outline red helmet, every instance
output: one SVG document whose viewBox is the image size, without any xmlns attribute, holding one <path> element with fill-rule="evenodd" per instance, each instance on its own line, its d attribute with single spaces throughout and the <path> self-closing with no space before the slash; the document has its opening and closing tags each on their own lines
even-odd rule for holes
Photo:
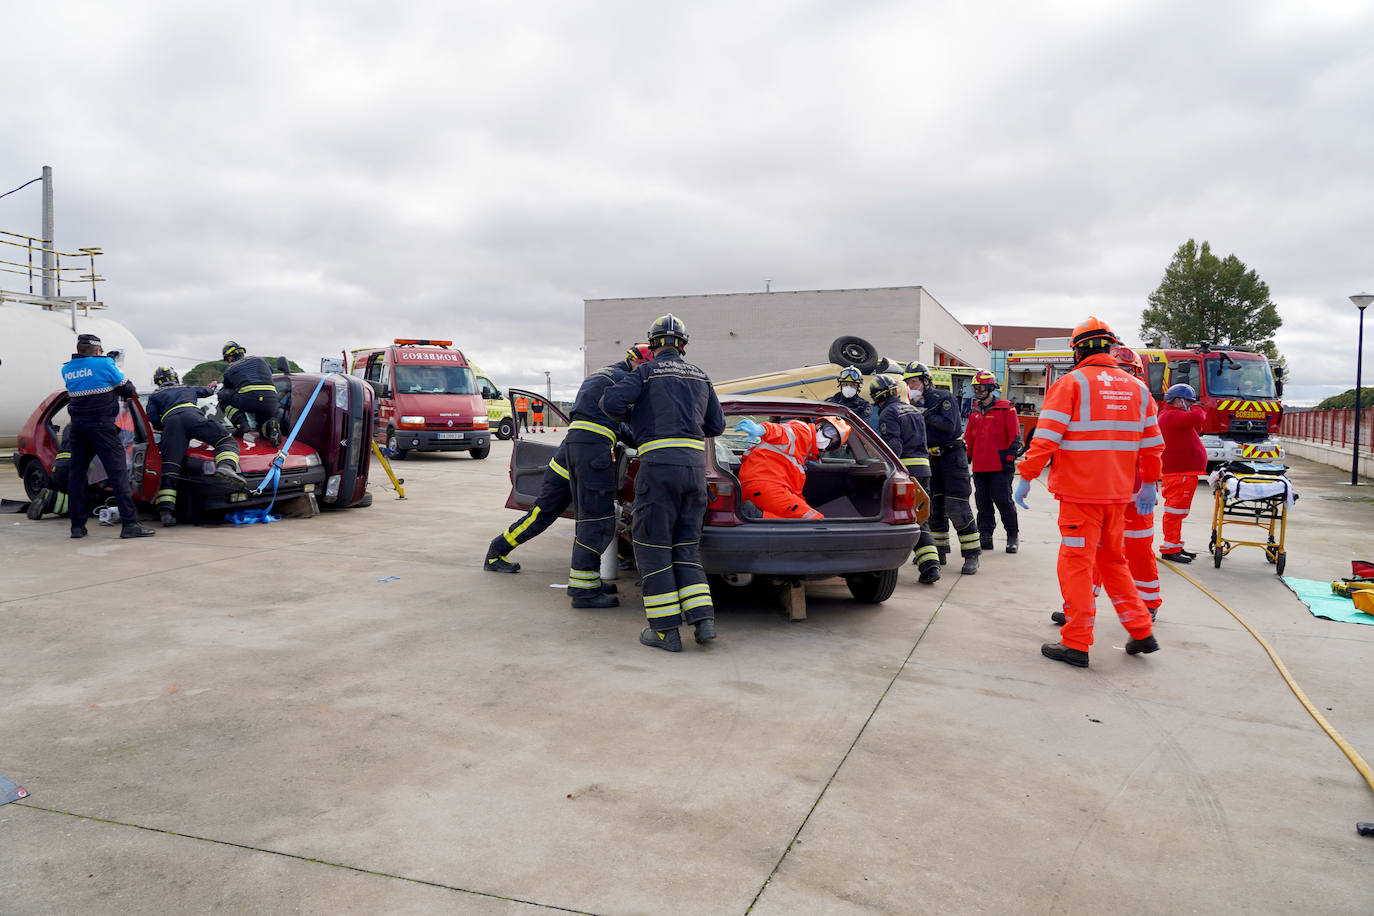
<svg viewBox="0 0 1374 916">
<path fill-rule="evenodd" d="M 971 385 L 975 388 L 982 386 L 990 386 L 995 389 L 1000 387 L 999 383 L 995 375 L 991 372 L 987 370 L 981 370 L 973 377 Z"/>
<path fill-rule="evenodd" d="M 818 420 L 816 424 L 818 429 L 822 429 L 825 425 L 829 425 L 837 435 L 826 448 L 827 451 L 834 451 L 844 446 L 850 433 L 850 425 L 847 421 L 834 417 L 825 417 Z"/>
<path fill-rule="evenodd" d="M 1132 349 L 1123 345 L 1112 347 L 1111 353 L 1117 360 L 1121 368 L 1138 378 L 1142 378 L 1145 374 L 1143 362 L 1140 356 Z"/>
<path fill-rule="evenodd" d="M 644 362 L 653 360 L 654 356 L 653 350 L 648 343 L 636 343 L 626 350 L 626 359 L 632 363 Z"/>
<path fill-rule="evenodd" d="M 1073 329 L 1071 343 L 1074 348 L 1086 347 L 1095 348 L 1102 348 L 1114 344 L 1119 344 L 1120 340 L 1107 323 L 1094 316 L 1090 316 Z"/>
</svg>

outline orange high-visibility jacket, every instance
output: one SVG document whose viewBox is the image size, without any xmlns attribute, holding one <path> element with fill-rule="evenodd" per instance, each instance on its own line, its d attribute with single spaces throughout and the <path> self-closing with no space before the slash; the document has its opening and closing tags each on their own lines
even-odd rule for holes
<svg viewBox="0 0 1374 916">
<path fill-rule="evenodd" d="M 1152 483 L 1160 478 L 1163 441 L 1156 419 L 1156 404 L 1144 384 L 1118 368 L 1113 356 L 1101 354 L 1088 357 L 1048 389 L 1029 449 L 1017 469 L 1022 479 L 1036 479 L 1050 458 L 1054 458 L 1048 482 L 1050 491 L 1063 500 L 1088 503 L 1120 503 L 1130 501 L 1136 489 L 1138 463 L 1139 479 Z"/>
<path fill-rule="evenodd" d="M 517 412 L 528 412 L 530 405 L 530 401 L 528 397 L 522 396 L 518 396 L 515 400 Z"/>
<path fill-rule="evenodd" d="M 817 455 L 815 427 L 803 420 L 792 420 L 782 424 L 767 422 L 761 424 L 765 430 L 760 443 L 745 454 L 740 471 L 740 482 L 747 488 L 749 481 L 768 480 L 780 483 L 794 493 L 801 494 L 805 483 L 807 459 Z"/>
</svg>

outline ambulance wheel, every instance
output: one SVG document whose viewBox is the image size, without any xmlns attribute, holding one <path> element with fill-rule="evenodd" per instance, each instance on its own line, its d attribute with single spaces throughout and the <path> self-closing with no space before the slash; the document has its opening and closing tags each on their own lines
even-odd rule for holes
<svg viewBox="0 0 1374 916">
<path fill-rule="evenodd" d="M 406 450 L 399 448 L 395 428 L 388 428 L 387 435 L 387 448 L 390 453 L 389 457 L 395 460 L 405 460 L 408 452 Z"/>
<path fill-rule="evenodd" d="M 52 481 L 41 461 L 35 458 L 30 458 L 25 464 L 23 472 L 23 483 L 28 499 L 32 500 L 37 498 L 41 490 L 52 487 Z"/>
<path fill-rule="evenodd" d="M 491 447 L 489 441 L 486 445 L 469 450 L 472 458 L 478 460 L 487 458 L 490 453 Z"/>
<path fill-rule="evenodd" d="M 1286 552 L 1280 552 L 1277 556 L 1275 563 L 1276 571 L 1277 575 L 1282 576 L 1286 565 Z"/>
<path fill-rule="evenodd" d="M 514 425 L 511 417 L 503 417 L 500 421 L 496 433 L 497 437 L 502 440 L 510 440 L 514 434 Z"/>
<path fill-rule="evenodd" d="M 1221 545 L 1217 545 L 1214 549 L 1213 553 L 1214 565 L 1215 568 L 1220 568 L 1224 555 L 1224 549 Z"/>
<path fill-rule="evenodd" d="M 863 338 L 851 336 L 841 336 L 833 341 L 828 352 L 829 362 L 843 366 L 853 366 L 865 374 L 870 374 L 877 368 L 879 356 L 875 347 Z"/>
<path fill-rule="evenodd" d="M 893 594 L 898 578 L 899 568 L 873 572 L 852 574 L 845 577 L 846 583 L 853 597 L 860 602 L 874 604 L 883 602 Z"/>
</svg>

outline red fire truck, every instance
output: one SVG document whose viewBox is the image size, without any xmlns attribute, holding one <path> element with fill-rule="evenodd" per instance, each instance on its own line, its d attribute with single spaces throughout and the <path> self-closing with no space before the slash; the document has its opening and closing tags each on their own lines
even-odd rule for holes
<svg viewBox="0 0 1374 916">
<path fill-rule="evenodd" d="M 1203 344 L 1186 349 L 1135 349 L 1146 365 L 1148 385 L 1157 402 L 1162 402 L 1165 391 L 1174 384 L 1185 383 L 1193 387 L 1208 416 L 1200 435 L 1210 464 L 1245 458 L 1283 459 L 1284 449 L 1278 435 L 1282 418 L 1282 367 L 1272 367 L 1264 354 L 1245 348 Z M 1026 443 L 1032 435 L 1047 388 L 1074 367 L 1071 350 L 1026 350 L 1009 352 L 1003 391 L 1017 408 Z"/>
</svg>

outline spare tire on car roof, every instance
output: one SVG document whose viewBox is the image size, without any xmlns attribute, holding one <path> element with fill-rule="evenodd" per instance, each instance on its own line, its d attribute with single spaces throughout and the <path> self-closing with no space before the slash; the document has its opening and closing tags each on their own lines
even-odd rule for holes
<svg viewBox="0 0 1374 916">
<path fill-rule="evenodd" d="M 879 355 L 875 347 L 865 339 L 854 336 L 840 336 L 833 341 L 828 352 L 829 362 L 843 366 L 853 366 L 865 374 L 870 374 L 878 367 Z"/>
</svg>

